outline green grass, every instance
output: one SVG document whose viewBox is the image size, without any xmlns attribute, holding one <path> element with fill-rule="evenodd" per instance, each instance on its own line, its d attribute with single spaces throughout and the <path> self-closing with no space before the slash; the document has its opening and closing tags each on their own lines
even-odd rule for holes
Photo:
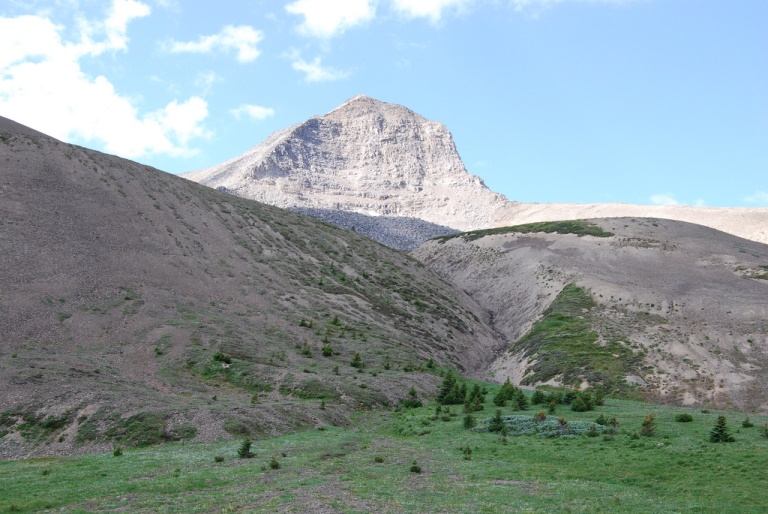
<svg viewBox="0 0 768 514">
<path fill-rule="evenodd" d="M 542 382 L 558 377 L 565 385 L 578 385 L 585 379 L 594 386 L 601 385 L 610 394 L 616 395 L 633 396 L 633 389 L 625 383 L 624 377 L 629 374 L 637 374 L 642 362 L 642 357 L 615 340 L 603 341 L 603 345 L 597 344 L 598 334 L 593 330 L 590 315 L 597 305 L 585 289 L 569 283 L 545 311 L 542 319 L 508 351 L 521 352 L 527 357 L 535 357 L 536 361 L 532 368 L 532 373 L 525 377 L 523 384 Z"/>
<path fill-rule="evenodd" d="M 455 237 L 461 237 L 467 241 L 473 241 L 486 236 L 513 233 L 532 233 L 537 232 L 567 234 L 575 234 L 580 237 L 586 235 L 598 237 L 610 237 L 614 235 L 612 232 L 605 231 L 601 227 L 583 220 L 568 220 L 566 221 L 538 222 L 507 227 L 503 227 L 466 232 L 464 233 L 452 234 L 435 238 L 438 242 L 443 243 Z"/>
<path fill-rule="evenodd" d="M 600 413 L 618 418 L 619 430 L 613 438 L 579 436 L 572 439 L 547 439 L 537 435 L 509 436 L 504 444 L 498 435 L 462 429 L 462 414 L 435 420 L 433 404 L 423 408 L 360 413 L 350 429 L 332 427 L 253 441 L 253 459 L 237 459 L 240 439 L 208 444 L 175 443 L 151 448 L 126 449 L 120 458 L 108 453 L 93 455 L 0 462 L 0 511 L 34 511 L 46 509 L 70 512 L 114 511 L 149 512 L 298 512 L 319 505 L 341 512 L 759 512 L 768 511 L 768 491 L 764 486 L 768 441 L 759 434 L 768 417 L 752 415 L 756 428 L 737 428 L 744 414 L 726 415 L 736 442 L 715 444 L 706 441 L 719 413 L 652 405 L 635 401 L 610 399 L 596 411 L 578 414 L 561 405 L 552 417 L 565 417 L 570 421 L 594 421 Z M 654 413 L 657 425 L 656 436 L 632 439 L 649 410 Z M 501 409 L 505 415 L 531 415 L 541 409 L 534 405 L 524 412 Z M 675 423 L 676 413 L 693 412 L 692 423 Z M 478 415 L 490 417 L 496 408 L 489 401 Z M 278 470 L 269 465 L 274 457 L 281 464 Z M 416 461 L 422 473 L 409 471 Z M 496 386 L 489 385 L 491 399 Z M 471 460 L 464 459 L 470 447 Z"/>
</svg>

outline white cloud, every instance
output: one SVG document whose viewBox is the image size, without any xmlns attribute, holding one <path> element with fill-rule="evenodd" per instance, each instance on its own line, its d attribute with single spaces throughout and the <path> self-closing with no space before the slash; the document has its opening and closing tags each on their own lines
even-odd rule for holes
<svg viewBox="0 0 768 514">
<path fill-rule="evenodd" d="M 333 81 L 343 79 L 349 77 L 352 72 L 340 70 L 330 67 L 326 67 L 322 66 L 322 62 L 320 57 L 316 57 L 312 62 L 308 62 L 297 56 L 294 56 L 292 66 L 294 70 L 305 73 L 305 80 L 308 82 L 314 82 Z"/>
<path fill-rule="evenodd" d="M 393 0 L 393 6 L 395 10 L 408 17 L 424 17 L 428 18 L 433 22 L 438 22 L 442 17 L 444 11 L 448 9 L 453 9 L 458 11 L 462 11 L 474 3 L 474 0 Z"/>
<path fill-rule="evenodd" d="M 237 61 L 242 63 L 254 61 L 261 53 L 256 46 L 264 37 L 263 32 L 246 25 L 239 26 L 227 25 L 217 34 L 202 36 L 195 42 L 170 42 L 167 49 L 173 53 L 210 53 L 217 49 L 224 50 L 237 50 Z"/>
<path fill-rule="evenodd" d="M 191 139 L 208 136 L 201 123 L 208 115 L 206 101 L 196 96 L 183 101 L 171 101 L 163 108 L 141 115 L 131 99 L 118 93 L 111 82 L 104 76 L 90 76 L 81 69 L 80 60 L 86 56 L 96 56 L 108 51 L 126 50 L 128 44 L 127 25 L 131 20 L 149 15 L 149 6 L 132 0 L 115 0 L 103 21 L 80 21 L 77 41 L 67 41 L 61 38 L 64 28 L 41 16 L 0 17 L 0 100 L 0 111 L 3 115 L 63 140 L 81 139 L 102 142 L 106 151 L 131 158 L 152 154 L 189 155 L 195 152 L 188 146 Z"/>
<path fill-rule="evenodd" d="M 286 11 L 292 14 L 304 16 L 304 21 L 299 27 L 299 32 L 305 35 L 323 38 L 329 38 L 341 34 L 346 30 L 355 26 L 366 23 L 375 17 L 376 6 L 377 0 L 337 0 L 330 2 L 326 0 L 297 0 L 285 6 Z"/>
<path fill-rule="evenodd" d="M 760 190 L 754 191 L 754 193 L 744 197 L 744 201 L 748 203 L 757 204 L 761 204 L 768 205 L 768 192 Z"/>
<path fill-rule="evenodd" d="M 680 205 L 676 198 L 670 193 L 663 193 L 661 194 L 656 194 L 651 196 L 650 199 L 651 203 L 657 205 L 672 206 L 676 205 Z"/>
<path fill-rule="evenodd" d="M 275 111 L 271 108 L 256 105 L 244 104 L 235 109 L 230 110 L 230 113 L 239 119 L 244 115 L 257 120 L 261 120 L 274 115 Z"/>
</svg>

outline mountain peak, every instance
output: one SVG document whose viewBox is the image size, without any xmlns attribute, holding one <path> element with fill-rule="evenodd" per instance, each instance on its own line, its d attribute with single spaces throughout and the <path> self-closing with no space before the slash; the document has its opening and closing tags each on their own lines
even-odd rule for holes
<svg viewBox="0 0 768 514">
<path fill-rule="evenodd" d="M 492 214 L 507 203 L 505 197 L 489 190 L 481 179 L 468 173 L 458 154 L 450 132 L 443 124 L 425 118 L 401 105 L 388 103 L 363 95 L 357 95 L 331 111 L 274 134 L 244 154 L 220 165 L 185 176 L 212 187 L 224 187 L 238 195 L 283 207 L 334 209 L 368 214 L 417 218 L 458 229 L 487 227 Z"/>
</svg>

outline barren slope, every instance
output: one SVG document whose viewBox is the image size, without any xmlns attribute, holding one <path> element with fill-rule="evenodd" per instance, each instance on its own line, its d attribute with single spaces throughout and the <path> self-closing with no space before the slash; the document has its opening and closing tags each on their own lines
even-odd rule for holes
<svg viewBox="0 0 768 514">
<path fill-rule="evenodd" d="M 494 335 L 481 321 L 483 313 L 476 304 L 412 258 L 356 234 L 301 215 L 229 195 L 135 163 L 57 141 L 0 117 L 0 406 L 0 457 L 72 451 L 116 437 L 132 443 L 194 437 L 203 441 L 243 433 L 272 433 L 303 426 L 343 423 L 352 409 L 387 404 L 403 397 L 412 383 L 422 392 L 431 389 L 439 379 L 426 373 L 406 373 L 402 369 L 423 366 L 428 359 L 472 371 L 487 366 L 495 343 Z M 363 358 L 364 372 L 349 366 L 356 351 Z"/>
<path fill-rule="evenodd" d="M 526 234 L 516 231 L 483 236 L 483 232 L 428 241 L 412 254 L 461 288 L 493 314 L 494 327 L 506 336 L 509 348 L 491 366 L 498 381 L 510 376 L 514 381 L 532 384 L 550 381 L 578 385 L 584 382 L 601 382 L 615 390 L 633 393 L 632 384 L 648 384 L 641 392 L 648 397 L 672 402 L 730 404 L 740 408 L 767 408 L 768 367 L 768 246 L 700 226 L 671 220 L 632 218 L 587 220 L 614 235 L 609 237 L 539 232 L 541 226 Z"/>
</svg>

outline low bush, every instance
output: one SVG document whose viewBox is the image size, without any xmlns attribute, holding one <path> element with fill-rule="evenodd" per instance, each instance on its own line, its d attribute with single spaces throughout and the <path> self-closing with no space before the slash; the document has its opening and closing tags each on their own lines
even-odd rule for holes
<svg viewBox="0 0 768 514">
<path fill-rule="evenodd" d="M 678 422 L 692 422 L 693 418 L 691 414 L 687 413 L 681 413 L 675 415 L 675 421 Z"/>
</svg>

